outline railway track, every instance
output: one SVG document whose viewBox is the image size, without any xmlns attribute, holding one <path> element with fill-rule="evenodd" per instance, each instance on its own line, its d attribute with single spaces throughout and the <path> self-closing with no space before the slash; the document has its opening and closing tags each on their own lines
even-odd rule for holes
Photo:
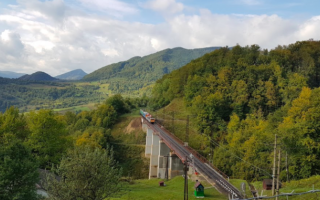
<svg viewBox="0 0 320 200">
<path fill-rule="evenodd" d="M 220 192 L 227 195 L 233 199 L 240 199 L 244 198 L 241 192 L 235 187 L 226 180 L 222 174 L 221 174 L 215 169 L 198 156 L 194 155 L 195 151 L 191 151 L 190 148 L 185 147 L 182 142 L 171 134 L 164 128 L 159 124 L 152 124 L 145 120 L 148 126 L 160 135 L 158 136 L 167 144 L 183 162 L 186 158 L 193 161 L 193 163 L 190 163 L 191 167 L 194 167 L 197 171 L 203 175 L 206 180 L 216 188 Z"/>
</svg>

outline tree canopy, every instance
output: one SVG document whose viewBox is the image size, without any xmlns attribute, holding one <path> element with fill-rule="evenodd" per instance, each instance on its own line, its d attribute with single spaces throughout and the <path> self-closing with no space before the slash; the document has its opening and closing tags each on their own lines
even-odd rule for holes
<svg viewBox="0 0 320 200">
<path fill-rule="evenodd" d="M 320 82 L 319 78 L 320 70 L 320 41 L 303 41 L 285 46 L 279 46 L 269 51 L 263 50 L 257 45 L 242 47 L 238 45 L 231 48 L 226 47 L 207 54 L 174 71 L 157 81 L 153 89 L 152 106 L 154 110 L 167 105 L 175 98 L 183 98 L 186 106 L 196 116 L 198 132 L 210 138 L 205 146 L 209 148 L 212 144 L 216 146 L 213 159 L 215 165 L 231 176 L 249 179 L 260 179 L 264 177 L 270 177 L 272 166 L 272 144 L 274 140 L 274 134 L 278 134 L 280 138 L 281 149 L 288 152 L 291 165 L 290 170 L 290 176 L 294 178 L 302 178 L 317 174 L 320 167 L 319 158 L 320 154 L 318 145 L 320 132 L 319 128 L 320 124 L 318 115 L 320 107 L 319 90 Z"/>
<path fill-rule="evenodd" d="M 38 169 L 38 165 L 35 159 L 32 155 L 30 150 L 24 145 L 20 142 L 15 140 L 8 143 L 0 143 L 0 199 L 5 200 L 21 199 L 26 200 L 35 200 L 39 198 L 36 192 L 36 184 L 38 180 L 39 175 L 37 169 Z"/>
<path fill-rule="evenodd" d="M 101 200 L 108 199 L 118 194 L 121 190 L 121 184 L 120 180 L 121 176 L 121 169 L 119 169 L 116 162 L 113 157 L 113 150 L 96 148 L 85 147 L 83 148 L 76 148 L 68 153 L 62 160 L 60 164 L 55 171 L 56 173 L 62 179 L 58 179 L 54 176 L 49 177 L 48 187 L 47 188 L 49 195 L 49 199 L 56 200 L 70 200 L 74 199 L 81 200 Z"/>
</svg>

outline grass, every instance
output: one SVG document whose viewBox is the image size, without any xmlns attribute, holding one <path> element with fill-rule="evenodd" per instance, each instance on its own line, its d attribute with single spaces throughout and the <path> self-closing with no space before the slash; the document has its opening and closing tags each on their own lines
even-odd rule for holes
<svg viewBox="0 0 320 200">
<path fill-rule="evenodd" d="M 120 142 L 126 144 L 139 144 L 137 145 L 145 144 L 145 137 L 146 133 L 143 132 L 141 128 L 139 128 L 130 133 L 126 133 L 126 129 L 132 120 L 139 120 L 140 122 L 140 116 L 138 108 L 137 110 L 134 110 L 130 113 L 125 114 L 120 117 L 118 122 L 115 124 L 111 130 L 111 134 L 113 138 L 116 138 L 117 142 Z"/>
<path fill-rule="evenodd" d="M 198 125 L 190 109 L 186 107 L 185 103 L 183 98 L 176 98 L 168 105 L 156 111 L 150 113 L 157 119 L 161 120 L 161 124 L 167 129 L 172 132 L 180 139 L 185 142 L 186 133 L 187 117 L 189 114 L 189 140 L 188 144 L 193 148 L 201 152 L 205 155 L 209 153 L 207 147 L 209 142 L 205 135 L 199 133 L 197 129 Z M 172 121 L 174 124 L 174 130 L 172 127 Z M 173 120 L 173 111 L 174 113 L 174 123 Z"/>
<path fill-rule="evenodd" d="M 156 111 L 157 115 L 161 116 L 165 114 L 167 117 L 171 117 L 173 111 L 175 114 L 175 118 L 177 119 L 186 120 L 187 116 L 193 114 L 189 111 L 191 110 L 186 109 L 186 107 L 183 99 L 181 98 L 176 98 L 168 105 L 163 108 L 160 109 Z"/>
<path fill-rule="evenodd" d="M 282 188 L 280 188 L 280 194 L 286 193 L 290 193 L 294 191 L 293 193 L 299 193 L 306 192 L 311 190 L 316 189 L 314 190 L 320 189 L 320 176 L 318 175 L 306 179 L 296 180 L 298 181 L 284 182 L 282 184 Z M 310 193 L 312 194 L 308 194 L 293 196 L 288 197 L 289 200 L 305 200 L 303 199 L 313 200 L 320 199 L 320 193 Z M 272 191 L 270 190 L 263 190 L 263 185 L 262 181 L 257 181 L 252 183 L 258 192 L 259 195 L 263 195 L 272 196 Z M 246 182 L 246 181 L 237 179 L 238 180 L 230 180 L 231 183 L 239 189 L 241 190 L 240 186 L 242 182 L 246 183 L 246 193 L 248 198 L 252 198 L 252 195 L 250 191 Z M 283 200 L 288 198 L 286 196 L 282 196 L 278 198 L 280 200 L 284 199 Z"/>
<path fill-rule="evenodd" d="M 178 176 L 168 181 L 160 179 L 142 180 L 137 180 L 132 183 L 134 184 L 127 184 L 125 185 L 127 192 L 122 196 L 118 198 L 114 198 L 111 200 L 123 200 L 127 199 L 134 200 L 146 199 L 151 200 L 170 200 L 183 199 L 184 189 L 184 179 L 180 176 Z M 282 188 L 280 189 L 280 193 L 290 193 L 294 189 L 294 193 L 299 193 L 309 191 L 313 189 L 313 184 L 315 189 L 320 189 L 320 176 L 314 176 L 308 179 L 304 179 L 297 181 L 293 181 L 289 183 L 284 183 Z M 201 182 L 205 188 L 205 199 L 216 200 L 221 200 L 228 199 L 227 196 L 221 194 L 214 188 L 206 182 Z M 313 200 L 320 199 L 320 193 L 311 193 L 311 194 L 292 196 L 288 197 L 289 200 Z M 241 183 L 246 183 L 246 190 L 247 198 L 253 198 L 248 188 L 246 181 L 238 179 L 231 179 L 230 182 L 236 187 L 240 190 Z M 188 191 L 189 199 L 196 199 L 194 195 L 194 189 L 193 187 L 195 183 L 189 179 L 188 184 Z M 259 196 L 261 193 L 262 185 L 261 181 L 252 183 L 258 190 Z M 263 191 L 263 195 L 271 196 L 271 190 Z M 166 185 L 165 187 L 159 187 L 159 181 L 164 181 Z M 285 197 L 279 197 L 279 200 L 284 200 L 288 198 L 284 196 Z"/>
<path fill-rule="evenodd" d="M 105 83 L 100 83 L 96 81 L 94 82 L 78 82 L 74 84 L 79 88 L 81 88 L 81 87 L 90 85 L 95 86 L 99 86 L 99 89 L 96 91 L 101 92 L 104 94 L 111 94 L 112 92 L 113 91 L 109 90 L 109 85 L 111 84 Z"/>
<path fill-rule="evenodd" d="M 74 111 L 72 112 L 81 111 L 89 111 L 95 108 L 95 104 L 93 103 L 88 103 L 90 104 L 82 105 L 81 105 L 69 107 L 57 109 L 54 109 L 55 112 L 64 113 L 68 111 Z"/>
<path fill-rule="evenodd" d="M 119 117 L 123 117 L 121 118 L 129 117 L 140 117 L 140 109 L 135 109 L 133 110 L 129 113 L 124 114 Z"/>
<path fill-rule="evenodd" d="M 163 181 L 160 179 L 142 180 L 138 180 L 134 181 L 134 184 L 127 184 L 127 190 L 128 190 L 126 194 L 119 198 L 114 198 L 111 200 L 119 200 L 117 199 L 123 200 L 127 199 L 134 200 L 140 200 L 144 199 L 153 200 L 178 200 L 184 198 L 184 180 L 182 176 L 178 176 L 168 181 L 164 180 L 166 186 L 162 187 L 159 186 L 159 181 Z M 202 183 L 206 189 L 205 190 L 205 199 L 216 200 L 227 199 L 227 197 L 221 194 L 211 187 L 206 183 Z M 194 195 L 194 189 L 193 187 L 196 182 L 192 182 L 189 178 L 188 185 L 188 193 L 189 199 L 196 199 Z"/>
</svg>

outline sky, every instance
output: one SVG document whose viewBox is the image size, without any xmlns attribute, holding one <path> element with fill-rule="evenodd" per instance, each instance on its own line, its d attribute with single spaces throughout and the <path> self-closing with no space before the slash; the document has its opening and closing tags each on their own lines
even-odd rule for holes
<svg viewBox="0 0 320 200">
<path fill-rule="evenodd" d="M 30 74 L 40 70 L 54 76 L 79 68 L 89 73 L 109 64 L 126 60 L 136 56 L 145 56 L 167 48 L 181 47 L 189 49 L 216 46 L 233 46 L 237 44 L 242 46 L 256 44 L 263 48 L 272 49 L 279 45 L 287 45 L 298 41 L 311 39 L 320 40 L 320 0 L 198 0 L 0 0 L 0 71 L 11 71 Z"/>
</svg>

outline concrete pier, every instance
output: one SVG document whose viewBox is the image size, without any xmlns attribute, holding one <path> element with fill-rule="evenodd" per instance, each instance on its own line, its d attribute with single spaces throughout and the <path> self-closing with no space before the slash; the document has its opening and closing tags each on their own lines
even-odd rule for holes
<svg viewBox="0 0 320 200">
<path fill-rule="evenodd" d="M 171 156 L 170 159 L 169 176 L 170 179 L 174 177 L 179 175 L 183 175 L 183 168 L 184 166 L 182 162 L 178 156 L 173 153 L 171 153 L 170 156 Z"/>
<path fill-rule="evenodd" d="M 149 158 L 150 157 L 152 148 L 151 149 L 152 145 L 152 140 L 153 134 L 153 130 L 149 128 L 147 128 L 146 131 L 147 131 L 146 138 L 145 154 L 145 157 Z"/>
<path fill-rule="evenodd" d="M 164 140 L 160 140 L 159 143 L 159 151 L 158 164 L 159 162 L 158 169 L 158 178 L 165 179 L 166 177 L 166 170 L 168 166 L 168 173 L 169 173 L 169 169 L 170 165 L 169 161 L 171 160 L 169 158 L 170 154 L 170 148 L 162 141 Z M 168 160 L 168 164 L 167 166 L 167 162 Z M 169 178 L 169 174 L 168 175 Z"/>
<path fill-rule="evenodd" d="M 159 146 L 160 139 L 158 135 L 154 133 L 153 132 L 152 137 L 151 151 L 150 158 L 150 162 L 149 175 L 149 179 L 153 178 L 157 178 L 158 177 L 158 173 L 159 157 L 159 150 L 160 144 Z"/>
<path fill-rule="evenodd" d="M 149 179 L 155 178 L 166 179 L 167 167 L 168 166 L 168 176 L 170 179 L 176 176 L 184 174 L 183 173 L 183 164 L 179 157 L 175 155 L 159 136 L 151 128 L 146 125 L 147 124 L 142 123 L 142 126 L 143 130 L 147 132 L 146 137 L 145 156 L 149 158 L 150 158 L 149 175 Z M 143 118 L 142 121 L 143 123 Z M 168 160 L 168 164 L 167 163 Z"/>
</svg>

